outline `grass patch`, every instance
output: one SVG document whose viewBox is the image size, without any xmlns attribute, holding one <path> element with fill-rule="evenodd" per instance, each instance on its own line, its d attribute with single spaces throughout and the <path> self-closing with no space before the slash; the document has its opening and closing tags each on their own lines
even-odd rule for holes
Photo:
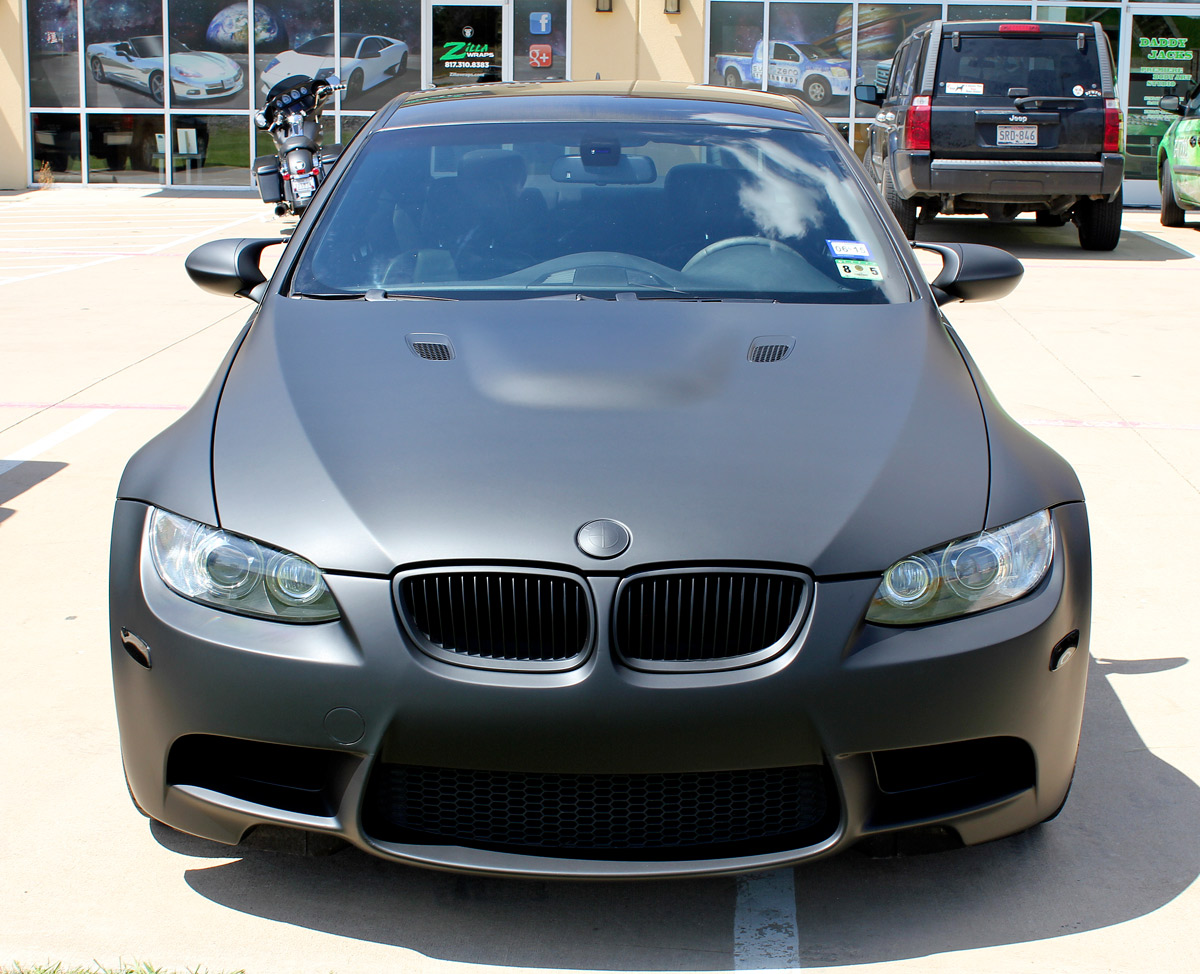
<svg viewBox="0 0 1200 974">
<path fill-rule="evenodd" d="M 120 963 L 114 967 L 99 965 L 92 967 L 67 966 L 60 962 L 28 966 L 17 964 L 10 966 L 0 966 L 0 974 L 180 974 L 145 962 L 129 963 Z M 206 968 L 186 968 L 186 974 L 209 974 Z M 245 974 L 244 969 L 233 972 L 223 972 L 223 974 Z"/>
</svg>

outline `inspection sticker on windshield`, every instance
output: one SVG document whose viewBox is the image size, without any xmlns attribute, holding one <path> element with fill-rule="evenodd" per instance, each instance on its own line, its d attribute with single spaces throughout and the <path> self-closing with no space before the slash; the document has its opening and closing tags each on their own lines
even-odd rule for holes
<svg viewBox="0 0 1200 974">
<path fill-rule="evenodd" d="M 878 265 L 874 262 L 862 260 L 837 260 L 837 266 L 840 276 L 851 279 L 882 280 L 882 273 Z"/>
<path fill-rule="evenodd" d="M 838 258 L 867 258 L 871 256 L 866 244 L 858 241 L 846 240 L 825 240 L 833 257 Z"/>
<path fill-rule="evenodd" d="M 985 86 L 981 83 L 964 83 L 948 82 L 946 85 L 946 94 L 975 95 L 983 95 Z"/>
</svg>

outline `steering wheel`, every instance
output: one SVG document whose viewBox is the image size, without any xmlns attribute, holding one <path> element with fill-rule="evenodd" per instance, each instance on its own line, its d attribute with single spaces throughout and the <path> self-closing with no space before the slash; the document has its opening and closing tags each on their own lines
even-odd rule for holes
<svg viewBox="0 0 1200 974">
<path fill-rule="evenodd" d="M 511 283 L 528 286 L 544 283 L 553 274 L 564 271 L 575 271 L 587 268 L 610 268 L 637 272 L 646 275 L 657 286 L 675 289 L 677 285 L 678 272 L 659 263 L 627 253 L 600 251 L 587 251 L 563 256 L 544 261 L 507 275 L 506 280 Z M 635 283 L 629 283 L 628 287 L 637 287 Z"/>
<path fill-rule="evenodd" d="M 724 239 L 709 245 L 694 254 L 684 265 L 681 272 L 685 273 L 696 270 L 698 265 L 721 253 L 738 249 L 766 248 L 773 256 L 777 255 L 786 259 L 794 258 L 803 260 L 795 250 L 779 241 L 756 236 L 738 236 Z"/>
</svg>

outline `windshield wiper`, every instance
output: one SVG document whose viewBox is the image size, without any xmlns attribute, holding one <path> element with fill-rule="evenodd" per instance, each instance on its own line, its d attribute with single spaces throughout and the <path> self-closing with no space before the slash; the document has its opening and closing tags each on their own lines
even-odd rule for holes
<svg viewBox="0 0 1200 974">
<path fill-rule="evenodd" d="M 398 300 L 457 301 L 455 297 L 428 295 L 397 291 L 390 291 L 383 289 L 370 289 L 363 296 L 367 301 Z"/>
</svg>

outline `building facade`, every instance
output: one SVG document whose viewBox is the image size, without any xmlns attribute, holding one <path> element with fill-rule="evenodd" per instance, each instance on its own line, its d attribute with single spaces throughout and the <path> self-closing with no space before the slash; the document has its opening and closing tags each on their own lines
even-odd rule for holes
<svg viewBox="0 0 1200 974">
<path fill-rule="evenodd" d="M 3 75 L 0 97 L 0 188 L 17 188 L 49 182 L 91 185 L 138 184 L 252 190 L 251 159 L 272 149 L 251 119 L 272 83 L 288 75 L 333 71 L 350 86 L 325 113 L 326 142 L 345 141 L 387 100 L 403 91 L 492 80 L 627 79 L 675 80 L 791 91 L 817 107 L 857 146 L 874 108 L 854 103 L 853 83 L 886 79 L 896 47 L 912 28 L 930 19 L 1030 19 L 1102 23 L 1111 41 L 1126 120 L 1128 202 L 1154 202 L 1156 143 L 1171 119 L 1156 108 L 1160 96 L 1185 93 L 1200 80 L 1200 3 L 1118 3 L 1084 6 L 1032 3 L 874 3 L 813 0 L 0 0 L 16 30 L 0 29 Z"/>
</svg>

